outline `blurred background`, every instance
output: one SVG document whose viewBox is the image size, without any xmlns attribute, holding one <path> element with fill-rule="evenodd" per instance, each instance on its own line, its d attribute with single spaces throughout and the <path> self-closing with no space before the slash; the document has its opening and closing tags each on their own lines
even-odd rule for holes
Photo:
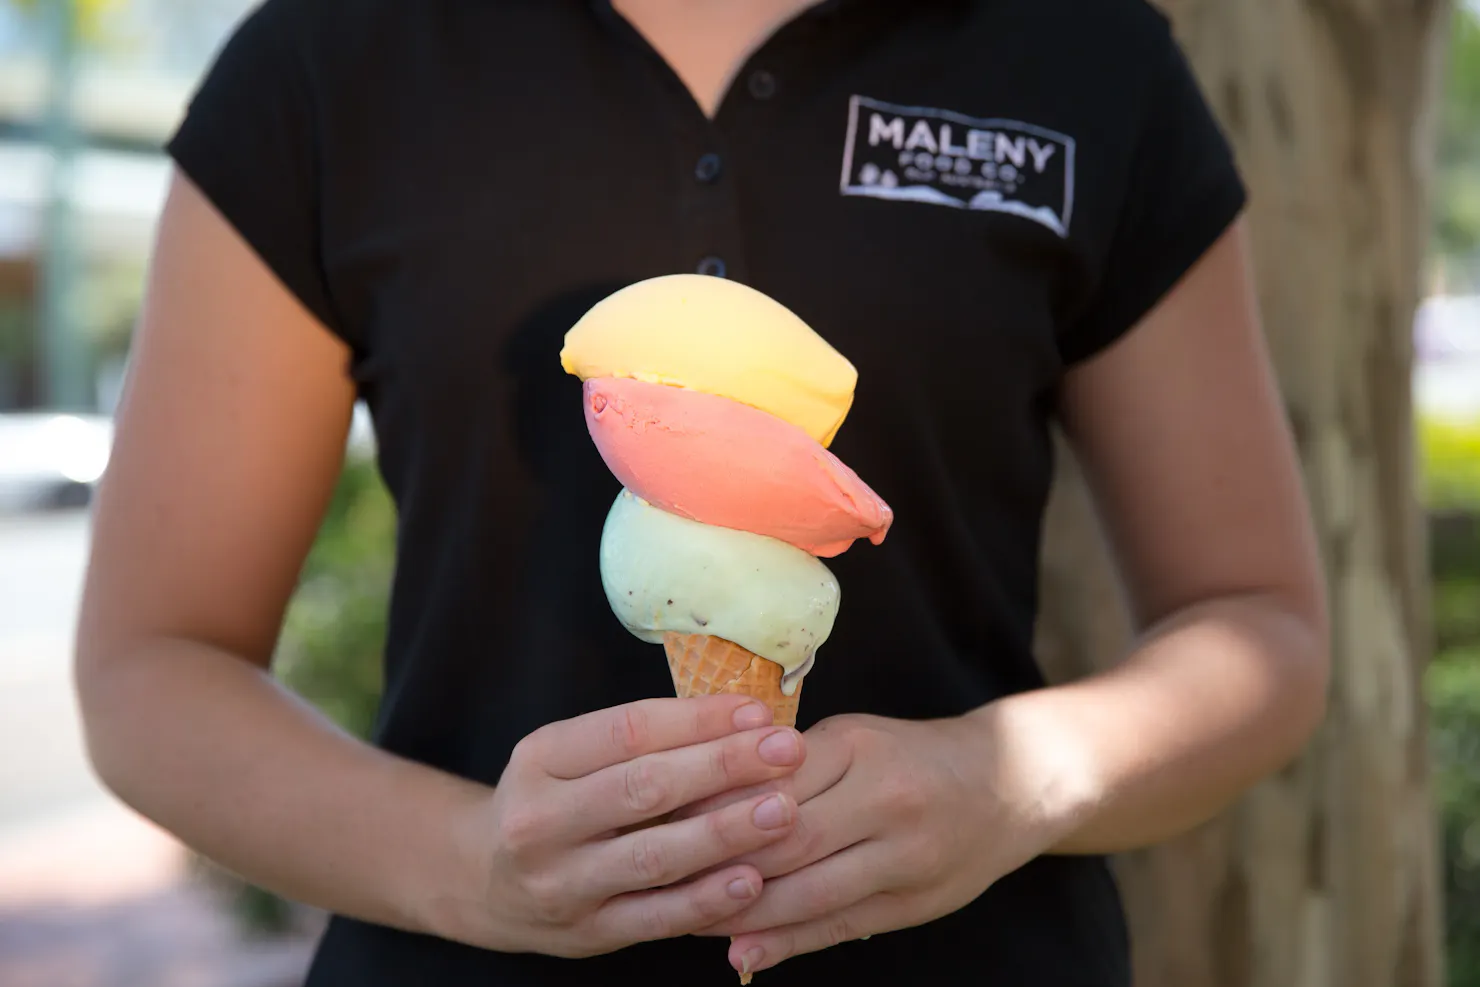
<svg viewBox="0 0 1480 987">
<path fill-rule="evenodd" d="M 1311 429 L 1311 375 L 1329 371 L 1299 353 L 1343 354 L 1343 327 L 1366 325 L 1363 396 L 1397 444 L 1374 474 L 1325 474 L 1318 441 L 1300 433 L 1324 534 L 1330 502 L 1399 476 L 1401 497 L 1356 516 L 1379 540 L 1411 525 L 1424 605 L 1405 608 L 1407 646 L 1386 659 L 1418 684 L 1411 700 L 1423 765 L 1383 782 L 1341 770 L 1320 752 L 1346 735 L 1324 734 L 1311 757 L 1225 819 L 1175 846 L 1124 860 L 1144 986 L 1339 987 L 1362 984 L 1480 987 L 1480 1 L 1407 5 L 1325 0 L 1302 15 L 1294 2 L 1244 6 L 1225 0 L 1167 0 L 1197 66 L 1248 167 L 1271 333 L 1294 415 Z M 0 0 L 0 986 L 9 987 L 282 987 L 299 982 L 320 917 L 238 883 L 199 861 L 102 791 L 86 766 L 69 678 L 70 641 L 87 543 L 89 495 L 107 465 L 111 426 L 169 166 L 159 150 L 217 48 L 251 4 L 243 0 Z M 362 417 L 352 437 L 345 472 L 289 616 L 277 673 L 350 729 L 363 733 L 373 715 L 393 521 Z M 1421 228 L 1420 242 L 1393 261 L 1399 302 L 1376 315 L 1360 294 L 1372 272 L 1338 257 L 1335 288 L 1313 295 L 1321 319 L 1291 319 L 1285 262 L 1343 239 L 1340 222 L 1320 233 L 1294 232 L 1277 218 L 1280 195 L 1302 196 L 1352 118 L 1387 129 L 1360 154 L 1421 162 L 1386 206 L 1353 189 L 1346 210 L 1381 209 L 1395 239 Z M 1046 660 L 1063 675 L 1093 663 L 1091 652 L 1112 649 L 1117 631 L 1097 625 L 1086 592 L 1049 561 Z M 1328 41 L 1347 73 L 1291 73 L 1285 99 L 1242 99 L 1236 60 L 1280 78 L 1284 62 Z M 1341 827 L 1417 792 L 1420 821 L 1390 827 L 1388 853 L 1341 851 Z M 1261 823 L 1282 786 L 1297 785 L 1304 818 L 1319 819 L 1322 841 L 1292 842 Z M 1335 870 L 1285 899 L 1258 895 L 1265 871 L 1285 868 L 1295 852 Z M 1363 72 L 1419 93 L 1411 103 L 1350 101 L 1346 117 L 1300 109 L 1367 88 Z M 1390 953 L 1358 963 L 1366 939 L 1356 912 L 1394 942 Z M 1049 517 L 1062 546 L 1084 537 L 1070 507 Z M 1340 660 L 1338 677 L 1386 676 L 1393 666 Z M 1338 646 L 1359 655 L 1360 622 L 1344 636 L 1338 592 Z M 1400 40 L 1383 17 L 1405 18 L 1412 38 Z M 1276 150 L 1268 133 L 1293 131 Z"/>
</svg>

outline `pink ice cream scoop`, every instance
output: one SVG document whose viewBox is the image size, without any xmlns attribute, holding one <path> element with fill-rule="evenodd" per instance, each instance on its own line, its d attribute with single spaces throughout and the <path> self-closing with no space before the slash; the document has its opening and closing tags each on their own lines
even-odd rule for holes
<svg viewBox="0 0 1480 987">
<path fill-rule="evenodd" d="M 881 544 L 894 517 L 891 508 L 849 467 L 796 426 L 770 414 L 728 398 L 699 391 L 623 378 L 599 377 L 584 382 L 585 418 L 591 435 L 609 469 L 630 492 L 661 509 L 699 522 L 772 536 L 819 557 L 836 557 L 862 536 Z"/>
</svg>

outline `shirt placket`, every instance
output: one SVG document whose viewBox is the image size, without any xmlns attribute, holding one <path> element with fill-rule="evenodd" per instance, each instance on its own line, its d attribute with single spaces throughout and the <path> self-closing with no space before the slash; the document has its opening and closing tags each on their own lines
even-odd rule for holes
<svg viewBox="0 0 1480 987">
<path fill-rule="evenodd" d="M 693 121 L 676 134 L 672 159 L 677 207 L 674 214 L 678 225 L 674 241 L 677 251 L 673 263 L 676 270 L 745 281 L 746 265 L 734 161 L 721 129 L 695 110 Z"/>
<path fill-rule="evenodd" d="M 673 270 L 746 281 L 748 277 L 747 246 L 742 219 L 740 188 L 740 164 L 728 135 L 743 130 L 751 144 L 767 125 L 767 113 L 782 91 L 778 58 L 787 41 L 782 35 L 771 39 L 742 66 L 715 119 L 707 118 L 675 72 L 639 33 L 612 9 L 608 0 L 593 0 L 592 4 L 604 21 L 643 57 L 664 98 L 670 102 L 665 118 L 672 152 L 671 163 L 675 207 L 671 215 L 675 217 Z M 838 5 L 835 0 L 811 12 L 791 28 L 806 34 L 816 29 L 812 22 Z"/>
</svg>

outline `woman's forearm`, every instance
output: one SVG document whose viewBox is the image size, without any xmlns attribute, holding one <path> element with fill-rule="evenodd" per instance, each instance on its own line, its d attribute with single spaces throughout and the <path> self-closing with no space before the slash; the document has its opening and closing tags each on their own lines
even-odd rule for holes
<svg viewBox="0 0 1480 987">
<path fill-rule="evenodd" d="M 1069 818 L 1066 836 L 1051 849 L 1059 853 L 1112 853 L 1156 843 L 1180 834 L 1218 814 L 1257 781 L 1295 757 L 1323 716 L 1327 668 L 1325 633 L 1319 621 L 1269 597 L 1251 596 L 1205 602 L 1176 613 L 1142 637 L 1131 655 L 1115 668 L 1082 680 L 1011 697 L 972 714 L 986 729 L 989 742 L 1019 747 L 1004 763 L 1026 766 L 1037 778 L 1027 783 L 1040 812 Z"/>
<path fill-rule="evenodd" d="M 136 644 L 131 653 L 79 664 L 78 687 L 90 754 L 99 776 L 121 799 L 202 853 L 253 882 L 292 899 L 365 920 L 420 932 L 441 932 L 479 893 L 470 839 L 455 831 L 492 790 L 390 755 L 344 733 L 254 665 L 210 646 L 180 639 L 154 639 Z"/>
</svg>

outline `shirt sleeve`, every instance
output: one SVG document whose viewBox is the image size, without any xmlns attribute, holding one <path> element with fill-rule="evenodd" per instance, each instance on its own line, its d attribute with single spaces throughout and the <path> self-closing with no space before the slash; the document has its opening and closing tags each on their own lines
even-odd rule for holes
<svg viewBox="0 0 1480 987">
<path fill-rule="evenodd" d="M 1145 91 L 1146 107 L 1135 143 L 1127 188 L 1100 269 L 1100 277 L 1087 304 L 1066 327 L 1061 337 L 1061 356 L 1066 367 L 1090 358 L 1117 341 L 1163 298 L 1231 224 L 1246 204 L 1247 194 L 1229 141 L 1215 118 L 1167 21 L 1158 17 L 1160 32 L 1154 43 L 1153 67 Z"/>
<path fill-rule="evenodd" d="M 265 0 L 244 18 L 225 42 L 191 99 L 182 121 L 164 150 L 284 284 L 330 331 L 352 343 L 334 310 L 322 260 L 315 100 L 301 47 L 297 22 L 304 4 L 299 0 Z"/>
</svg>

